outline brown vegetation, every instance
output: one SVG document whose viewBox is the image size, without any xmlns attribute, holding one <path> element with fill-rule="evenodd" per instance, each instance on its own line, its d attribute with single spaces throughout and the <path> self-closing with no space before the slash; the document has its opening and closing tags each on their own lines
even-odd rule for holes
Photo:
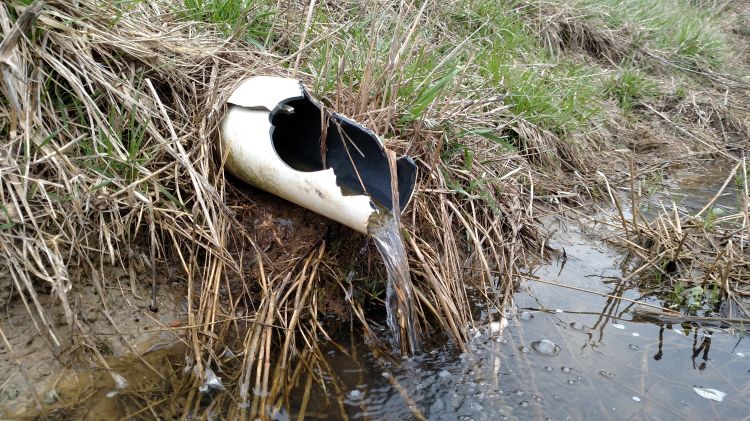
<svg viewBox="0 0 750 421">
<path fill-rule="evenodd" d="M 511 108 L 520 96 L 505 78 L 483 91 L 473 85 L 475 51 L 447 77 L 438 65 L 418 82 L 406 77 L 406 65 L 439 48 L 446 63 L 469 46 L 451 42 L 446 27 L 453 16 L 431 3 L 380 5 L 394 23 L 392 28 L 374 20 L 369 33 L 389 32 L 393 40 L 386 50 L 369 36 L 361 78 L 347 77 L 349 61 L 304 66 L 313 44 L 351 45 L 341 30 L 357 18 L 357 10 L 335 1 L 320 6 L 346 24 L 319 32 L 310 29 L 313 9 L 297 3 L 283 4 L 284 18 L 274 19 L 263 49 L 242 39 L 244 22 L 226 35 L 221 25 L 195 21 L 169 0 L 118 4 L 85 0 L 36 2 L 30 8 L 21 0 L 0 4 L 0 66 L 3 76 L 0 110 L 0 260 L 0 299 L 28 313 L 34 332 L 11 332 L 0 314 L 0 338 L 12 366 L 24 367 L 24 357 L 15 353 L 9 335 L 41 337 L 60 368 L 94 366 L 107 382 L 84 382 L 87 394 L 62 394 L 52 405 L 40 394 L 29 397 L 28 413 L 45 410 L 58 417 L 81 416 L 87 400 L 103 398 L 101 387 L 116 389 L 119 415 L 137 418 L 225 415 L 229 418 L 267 416 L 292 404 L 291 389 L 302 388 L 301 414 L 310 399 L 311 385 L 331 370 L 317 344 L 328 339 L 326 313 L 358 321 L 356 328 L 384 358 L 391 358 L 371 328 L 372 308 L 382 308 L 382 269 L 365 237 L 225 176 L 214 146 L 227 95 L 245 77 L 262 73 L 299 77 L 309 87 L 332 80 L 333 90 L 320 90 L 324 103 L 388 137 L 387 147 L 414 157 L 419 169 L 417 193 L 402 218 L 412 274 L 415 280 L 419 326 L 430 335 L 443 334 L 463 346 L 473 320 L 466 285 L 475 285 L 490 305 L 501 308 L 512 292 L 518 269 L 546 251 L 535 217 L 541 212 L 571 212 L 604 197 L 618 210 L 623 222 L 613 228 L 616 240 L 641 260 L 633 275 L 663 273 L 672 261 L 691 285 L 718 284 L 729 303 L 738 303 L 748 292 L 748 213 L 723 217 L 742 224 L 732 229 L 708 230 L 704 220 L 675 215 L 667 204 L 659 218 L 624 217 L 616 186 L 635 189 L 653 170 L 682 165 L 698 155 L 734 161 L 734 174 L 748 174 L 743 154 L 748 148 L 747 82 L 704 67 L 684 71 L 706 85 L 705 94 L 640 98 L 625 112 L 609 96 L 597 104 L 606 109 L 592 117 L 581 117 L 573 126 L 545 124 L 547 116 Z M 534 8 L 517 7 L 532 18 L 530 28 L 546 48 L 572 54 L 607 78 L 618 72 L 621 59 L 634 58 L 673 72 L 683 71 L 655 49 L 633 47 L 630 31 L 601 28 L 570 10 L 530 1 Z M 134 352 L 162 373 L 122 389 L 118 376 L 130 366 L 115 358 L 131 352 L 140 327 L 121 330 L 116 303 L 125 301 L 137 308 L 139 317 L 154 319 L 148 329 L 167 333 L 180 352 Z M 229 391 L 206 403 L 198 387 L 217 387 L 213 375 L 221 377 L 221 387 Z M 185 301 L 166 311 L 160 294 L 176 290 Z M 104 320 L 121 345 L 112 351 L 102 339 Z M 76 295 L 97 296 L 97 308 L 82 308 Z M 434 39 L 419 30 L 427 20 L 437 21 Z M 658 84 L 679 83 L 683 73 L 668 73 Z M 332 405 L 341 394 L 334 379 L 329 381 Z M 749 315 L 735 311 L 727 316 L 746 319 Z M 634 193 L 626 199 L 636 206 L 640 197 Z M 408 85 L 415 91 L 401 95 L 398 90 Z M 103 314 L 96 328 L 88 319 Z M 542 93 L 553 83 L 542 78 Z"/>
</svg>

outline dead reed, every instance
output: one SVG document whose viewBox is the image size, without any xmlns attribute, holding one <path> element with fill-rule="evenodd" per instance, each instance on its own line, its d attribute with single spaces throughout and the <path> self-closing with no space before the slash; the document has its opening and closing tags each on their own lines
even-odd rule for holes
<svg viewBox="0 0 750 421">
<path fill-rule="evenodd" d="M 285 206 L 255 190 L 233 186 L 225 177 L 213 147 L 226 96 L 243 77 L 256 74 L 293 74 L 311 84 L 316 79 L 299 68 L 309 46 L 308 38 L 335 37 L 336 33 L 308 34 L 309 12 L 289 8 L 291 22 L 298 14 L 303 33 L 293 40 L 277 40 L 278 45 L 295 45 L 296 50 L 286 54 L 270 53 L 222 35 L 217 27 L 189 20 L 171 0 L 122 4 L 52 0 L 27 6 L 21 1 L 0 4 L 2 42 L 0 50 L 4 100 L 0 102 L 1 172 L 0 255 L 9 269 L 2 288 L 26 306 L 37 330 L 66 365 L 80 359 L 101 367 L 117 381 L 117 366 L 106 362 L 68 295 L 90 285 L 102 298 L 102 310 L 107 314 L 106 295 L 119 288 L 106 276 L 108 267 L 120 267 L 131 273 L 133 294 L 144 285 L 165 290 L 164 268 L 175 267 L 186 290 L 186 324 L 175 331 L 188 350 L 181 381 L 168 374 L 172 387 L 158 382 L 149 389 L 120 393 L 123 415 L 146 419 L 156 413 L 205 418 L 218 411 L 232 419 L 270 415 L 289 406 L 291 389 L 323 383 L 322 374 L 330 371 L 317 345 L 328 336 L 320 319 L 327 296 L 334 293 L 373 341 L 361 302 L 349 294 L 344 262 L 331 247 L 342 246 L 329 222 L 296 210 L 290 216 L 301 232 L 288 233 L 282 244 L 279 219 Z M 429 10 L 402 4 L 395 12 L 396 30 L 387 61 L 366 71 L 356 83 L 337 76 L 338 90 L 323 99 L 378 131 L 396 134 L 387 146 L 415 157 L 419 166 L 419 191 L 403 218 L 418 301 L 419 324 L 427 331 L 446 331 L 461 345 L 472 322 L 465 286 L 469 278 L 496 294 L 487 298 L 499 307 L 511 291 L 511 280 L 527 249 L 538 249 L 526 185 L 524 163 L 482 136 L 466 137 L 466 145 L 480 152 L 471 157 L 459 154 L 446 158 L 441 119 L 492 117 L 493 107 L 484 102 L 446 103 L 427 98 L 423 117 L 402 125 L 398 91 L 406 61 L 417 52 L 415 32 Z M 65 328 L 53 324 L 38 295 L 53 293 L 66 316 Z M 199 388 L 227 390 L 206 406 Z M 134 275 L 136 261 L 148 263 L 145 273 Z M 71 276 L 71 268 L 83 268 L 84 277 Z M 468 276 L 474 266 L 482 269 L 478 276 Z M 359 277 L 374 277 L 374 271 L 359 273 Z M 372 92 L 391 93 L 373 98 Z"/>
<path fill-rule="evenodd" d="M 636 264 L 623 281 L 637 282 L 643 289 L 651 289 L 664 298 L 673 309 L 689 314 L 703 309 L 720 319 L 734 323 L 750 320 L 750 310 L 747 305 L 747 298 L 750 293 L 750 253 L 748 249 L 750 237 L 750 199 L 747 181 L 747 161 L 743 158 L 736 163 L 720 188 L 701 210 L 691 214 L 679 210 L 676 202 L 666 203 L 658 198 L 657 215 L 646 216 L 640 209 L 643 196 L 640 181 L 635 179 L 635 167 L 631 173 L 631 195 L 624 200 L 611 193 L 610 198 L 619 211 L 619 224 L 611 227 L 617 234 L 609 239 L 627 250 Z M 724 215 L 715 211 L 714 205 L 721 195 L 726 194 L 728 190 L 735 190 L 737 202 L 737 212 Z M 622 212 L 625 205 L 630 212 Z"/>
<path fill-rule="evenodd" d="M 614 235 L 639 261 L 630 279 L 719 289 L 731 305 L 727 318 L 747 318 L 747 310 L 740 305 L 748 294 L 747 166 L 741 156 L 747 145 L 747 109 L 741 108 L 747 83 L 716 71 L 724 46 L 714 30 L 696 35 L 708 40 L 710 49 L 686 50 L 667 37 L 680 22 L 663 21 L 664 28 L 649 28 L 651 20 L 617 30 L 617 6 L 593 21 L 592 2 L 558 3 L 530 0 L 515 2 L 316 2 L 179 2 L 168 0 L 125 2 L 13 0 L 0 4 L 0 69 L 3 73 L 0 124 L 0 220 L 0 295 L 7 303 L 22 303 L 38 334 L 64 365 L 94 364 L 116 389 L 125 366 L 110 360 L 73 297 L 96 292 L 115 338 L 127 337 L 111 316 L 111 298 L 151 291 L 150 310 L 160 307 L 154 292 L 184 287 L 185 317 L 180 326 L 159 326 L 173 334 L 185 358 L 142 359 L 164 375 L 117 389 L 117 413 L 134 418 L 271 417 L 292 407 L 300 415 L 319 398 L 346 415 L 341 390 L 318 343 L 331 340 L 324 316 L 333 312 L 351 320 L 380 357 L 390 358 L 371 326 L 371 307 L 382 306 L 382 272 L 366 240 L 326 220 L 225 177 L 214 146 L 227 95 L 244 77 L 261 74 L 296 76 L 325 104 L 385 136 L 388 148 L 414 157 L 418 166 L 418 190 L 401 220 L 417 297 L 418 324 L 427 333 L 446 332 L 461 346 L 473 321 L 466 284 L 475 284 L 491 306 L 503 306 L 527 257 L 545 250 L 534 221 L 540 203 L 559 208 L 594 197 L 612 199 L 622 220 Z M 668 204 L 654 220 L 627 211 L 615 188 L 629 185 L 634 210 L 639 200 L 637 172 L 668 167 L 696 155 L 713 155 L 740 162 L 745 199 L 743 213 L 707 218 L 711 206 L 696 215 L 680 215 Z M 663 97 L 655 98 L 650 78 L 680 80 L 686 74 L 711 83 L 709 95 L 678 95 L 677 81 Z M 85 398 L 77 397 L 53 408 L 60 416 L 73 413 Z M 113 267 L 128 274 L 129 284 L 110 274 Z M 52 308 L 61 310 L 66 323 L 53 323 Z M 706 22 L 692 5 L 684 5 L 701 25 Z M 641 31 L 646 44 L 634 46 L 635 30 Z M 638 154 L 638 160 L 622 159 L 623 149 Z M 632 0 L 627 7 L 648 7 L 650 3 Z M 0 335 L 12 354 L 7 330 Z M 34 395 L 37 412 L 45 405 Z"/>
</svg>

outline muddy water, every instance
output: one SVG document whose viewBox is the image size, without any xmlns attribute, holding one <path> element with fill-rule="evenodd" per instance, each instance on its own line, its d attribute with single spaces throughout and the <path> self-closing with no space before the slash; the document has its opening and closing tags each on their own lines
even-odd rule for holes
<svg viewBox="0 0 750 421">
<path fill-rule="evenodd" d="M 718 165 L 709 173 L 695 173 L 693 168 L 677 170 L 674 174 L 664 179 L 647 199 L 640 202 L 640 211 L 648 217 L 653 217 L 663 211 L 662 206 L 671 211 L 673 202 L 680 215 L 694 215 L 701 211 L 716 195 L 716 199 L 710 208 L 710 213 L 716 218 L 737 213 L 742 208 L 742 195 L 736 181 L 742 179 L 739 175 L 729 181 L 722 191 L 722 187 L 732 170 L 732 166 Z M 649 194 L 647 185 L 642 188 L 642 194 Z M 628 194 L 622 197 L 627 200 Z"/>
<path fill-rule="evenodd" d="M 404 353 L 416 354 L 419 350 L 419 339 L 414 320 L 413 288 L 409 270 L 408 262 L 398 220 L 390 213 L 383 213 L 370 227 L 370 233 L 383 260 L 387 273 L 386 299 L 387 323 L 391 331 L 394 343 Z"/>
</svg>

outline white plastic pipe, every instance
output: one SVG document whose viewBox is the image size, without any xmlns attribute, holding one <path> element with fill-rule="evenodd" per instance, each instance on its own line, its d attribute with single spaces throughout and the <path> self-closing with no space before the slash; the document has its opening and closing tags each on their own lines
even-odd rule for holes
<svg viewBox="0 0 750 421">
<path fill-rule="evenodd" d="M 310 172 L 298 171 L 282 160 L 273 144 L 272 135 L 274 128 L 269 118 L 272 112 L 286 109 L 284 103 L 294 98 L 303 98 L 306 92 L 298 80 L 286 78 L 265 76 L 248 78 L 233 93 L 228 100 L 229 108 L 221 127 L 221 153 L 225 159 L 225 168 L 240 179 L 262 189 L 341 223 L 355 230 L 366 233 L 370 217 L 377 209 L 370 196 L 363 194 L 344 196 L 333 168 Z M 382 177 L 390 178 L 387 167 Z M 413 188 L 413 176 L 411 182 Z"/>
</svg>

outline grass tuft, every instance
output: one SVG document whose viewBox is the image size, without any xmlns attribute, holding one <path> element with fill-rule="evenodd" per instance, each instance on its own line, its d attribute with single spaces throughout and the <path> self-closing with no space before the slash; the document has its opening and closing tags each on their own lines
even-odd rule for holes
<svg viewBox="0 0 750 421">
<path fill-rule="evenodd" d="M 636 45 L 655 49 L 680 66 L 692 69 L 721 69 L 725 62 L 728 44 L 720 19 L 721 10 L 711 5 L 700 5 L 688 0 L 606 0 L 602 1 L 584 0 L 576 0 L 581 8 L 589 13 L 590 19 L 601 19 L 606 26 L 612 29 L 626 28 Z"/>
<path fill-rule="evenodd" d="M 108 266 L 127 272 L 146 261 L 144 275 L 131 277 L 132 292 L 175 288 L 162 271 L 174 272 L 186 294 L 186 320 L 176 336 L 188 349 L 181 380 L 194 386 L 169 401 L 170 412 L 199 417 L 218 411 L 231 419 L 263 416 L 284 403 L 301 378 L 322 383 L 330 371 L 316 344 L 329 336 L 320 318 L 324 302 L 361 321 L 359 328 L 370 341 L 377 342 L 364 307 L 381 306 L 380 288 L 367 285 L 355 288 L 344 280 L 378 276 L 368 256 L 340 262 L 328 234 L 348 239 L 340 248 L 362 249 L 363 240 L 325 220 L 225 178 L 214 145 L 226 98 L 236 84 L 249 74 L 292 74 L 317 90 L 325 102 L 385 136 L 390 149 L 413 156 L 419 165 L 419 190 L 404 217 L 420 325 L 431 333 L 445 332 L 459 344 L 466 344 L 473 321 L 466 285 L 472 283 L 486 291 L 493 306 L 502 307 L 526 251 L 541 248 L 527 212 L 529 196 L 519 178 L 525 161 L 507 150 L 483 125 L 472 124 L 482 135 L 463 130 L 463 152 L 442 160 L 445 136 L 458 122 L 497 117 L 495 104 L 480 101 L 466 90 L 473 46 L 433 41 L 450 35 L 432 24 L 436 11 L 426 6 L 381 4 L 363 11 L 365 18 L 329 4 L 316 7 L 306 26 L 307 6 L 285 5 L 286 10 L 265 14 L 266 3 L 222 1 L 103 3 L 87 1 L 46 3 L 35 23 L 36 37 L 17 37 L 11 47 L 16 75 L 3 79 L 3 94 L 19 101 L 0 101 L 0 114 L 13 117 L 1 127 L 10 135 L 2 147 L 0 257 L 8 263 L 10 285 L 51 348 L 61 353 L 69 350 L 69 333 L 80 339 L 79 356 L 97 362 L 118 379 L 105 357 L 111 351 L 86 324 L 69 297 L 82 291 L 96 291 L 108 316 L 107 298 L 122 292 L 120 278 L 108 276 Z M 40 284 L 52 291 L 66 315 L 65 331 L 51 321 L 50 306 L 41 304 Z M 226 389 L 206 407 L 198 388 L 219 371 Z M 27 8 L 21 1 L 0 4 L 0 21 L 17 23 Z M 126 416 L 148 411 L 150 403 L 135 399 L 121 402 Z M 505 281 L 494 284 L 492 271 L 503 268 Z M 292 220 L 290 233 L 278 220 Z M 226 349 L 234 350 L 234 358 L 224 359 Z M 13 29 L 2 25 L 2 39 Z M 465 186 L 465 194 L 448 185 Z M 282 36 L 284 27 L 298 30 Z M 342 267 L 356 268 L 344 275 Z"/>
<path fill-rule="evenodd" d="M 658 92 L 656 84 L 652 81 L 641 71 L 628 65 L 619 69 L 615 75 L 605 82 L 605 92 L 615 99 L 625 113 L 629 113 L 640 100 L 652 97 Z"/>
</svg>

